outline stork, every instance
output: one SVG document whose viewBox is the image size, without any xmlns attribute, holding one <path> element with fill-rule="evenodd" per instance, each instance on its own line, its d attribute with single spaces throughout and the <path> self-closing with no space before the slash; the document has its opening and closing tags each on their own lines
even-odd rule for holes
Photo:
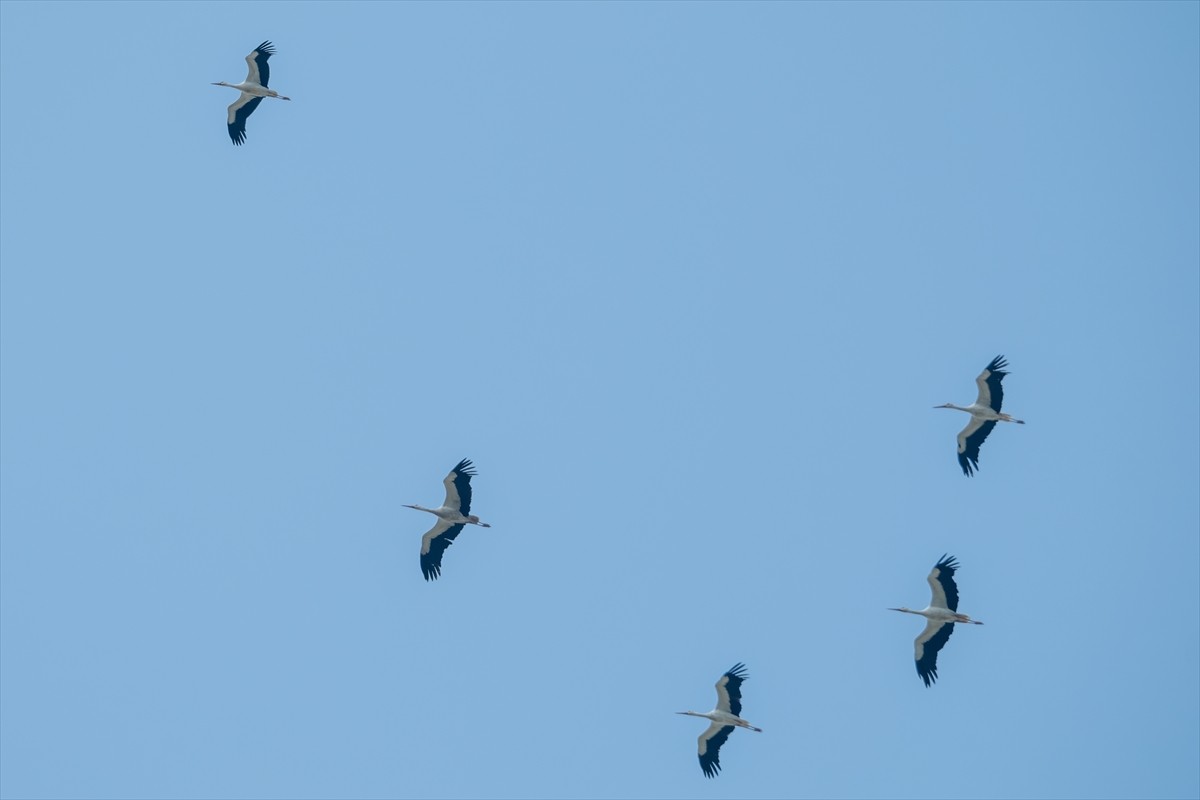
<svg viewBox="0 0 1200 800">
<path fill-rule="evenodd" d="M 736 726 L 759 732 L 763 731 L 740 717 L 741 709 L 741 684 L 747 677 L 744 664 L 740 662 L 721 676 L 715 686 L 718 700 L 716 708 L 708 712 L 685 711 L 676 713 L 709 719 L 712 724 L 698 737 L 698 758 L 704 775 L 709 778 L 716 777 L 720 770 L 719 751 Z"/>
<path fill-rule="evenodd" d="M 959 565 L 955 559 L 944 554 L 926 578 L 932 590 L 932 601 L 924 610 L 916 611 L 903 607 L 886 609 L 923 616 L 928 620 L 924 629 L 914 642 L 915 668 L 927 688 L 937 681 L 937 654 L 945 646 L 953 631 L 955 623 L 983 625 L 980 621 L 972 620 L 966 615 L 957 613 L 958 601 L 958 590 L 953 576 Z"/>
<path fill-rule="evenodd" d="M 426 581 L 437 579 L 440 574 L 443 553 L 468 523 L 486 528 L 491 527 L 488 523 L 481 522 L 478 516 L 469 514 L 472 499 L 471 478 L 476 474 L 471 461 L 463 458 L 443 480 L 446 492 L 443 505 L 436 509 L 415 505 L 404 504 L 404 506 L 433 514 L 439 518 L 432 528 L 423 535 L 420 553 L 420 565 Z"/>
<path fill-rule="evenodd" d="M 247 56 L 248 72 L 246 80 L 238 85 L 225 82 L 216 82 L 212 85 L 225 86 L 240 90 L 239 98 L 228 107 L 228 131 L 233 144 L 241 146 L 246 138 L 245 125 L 247 120 L 265 96 L 290 101 L 289 97 L 283 96 L 268 88 L 270 69 L 267 61 L 275 53 L 271 41 L 264 41 Z"/>
<path fill-rule="evenodd" d="M 1007 363 L 1002 355 L 997 355 L 976 379 L 978 394 L 975 403 L 967 407 L 961 407 L 949 402 L 934 408 L 950 408 L 970 413 L 971 419 L 957 437 L 959 463 L 965 475 L 970 476 L 978 469 L 979 449 L 999 420 L 1024 425 L 1024 421 L 1001 412 L 1003 397 L 1002 379 L 1009 373 L 1005 369 Z"/>
</svg>

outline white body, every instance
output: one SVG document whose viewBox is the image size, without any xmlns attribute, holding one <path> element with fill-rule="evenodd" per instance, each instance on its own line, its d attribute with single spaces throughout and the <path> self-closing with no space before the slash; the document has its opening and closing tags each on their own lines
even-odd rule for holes
<svg viewBox="0 0 1200 800">
<path fill-rule="evenodd" d="M 967 407 L 963 407 L 948 403 L 937 408 L 949 408 L 966 412 L 981 422 L 988 421 L 998 421 L 1015 422 L 1019 424 L 1024 424 L 1023 421 L 1015 420 L 1008 414 L 996 411 L 989 407 L 975 403 Z"/>
<path fill-rule="evenodd" d="M 246 79 L 242 83 L 232 84 L 225 82 L 216 82 L 212 85 L 224 86 L 238 90 L 240 96 L 227 108 L 227 122 L 230 138 L 236 146 L 244 143 L 246 138 L 245 129 L 246 121 L 263 98 L 291 99 L 268 88 L 270 72 L 268 62 L 274 51 L 270 41 L 264 41 L 247 56 L 248 72 Z"/>
<path fill-rule="evenodd" d="M 719 750 L 735 727 L 739 727 L 759 732 L 763 731 L 740 717 L 741 705 L 741 684 L 745 679 L 744 665 L 739 663 L 722 675 L 715 686 L 717 693 L 717 706 L 712 711 L 706 712 L 685 711 L 675 713 L 705 718 L 712 722 L 709 726 L 698 738 L 698 756 L 700 765 L 705 776 L 710 778 L 715 777 L 720 771 Z"/>
<path fill-rule="evenodd" d="M 713 723 L 701 738 L 709 738 L 714 731 L 725 726 L 738 726 L 759 732 L 763 730 L 754 726 L 744 719 L 729 712 L 717 709 L 707 712 L 696 712 L 692 711 L 676 712 L 680 714 L 707 718 Z"/>
<path fill-rule="evenodd" d="M 927 688 L 937 681 L 937 654 L 948 642 L 955 623 L 983 624 L 957 612 L 958 600 L 958 590 L 953 576 L 959 565 L 954 559 L 943 555 L 926 578 L 932 593 L 930 604 L 922 610 L 912 610 L 905 607 L 887 609 L 924 616 L 927 620 L 926 626 L 914 641 L 914 657 L 917 671 Z"/>
<path fill-rule="evenodd" d="M 252 97 L 271 97 L 286 100 L 290 100 L 290 98 L 282 96 L 276 92 L 255 82 L 246 81 L 238 84 L 231 84 L 224 82 L 218 82 L 213 84 L 236 89 L 249 97 L 243 98 L 239 97 L 238 103 L 242 104 Z"/>
<path fill-rule="evenodd" d="M 957 437 L 958 461 L 965 475 L 971 476 L 978 467 L 980 447 L 987 438 L 997 422 L 1009 422 L 1024 425 L 1023 421 L 1001 411 L 1004 394 L 1002 380 L 1008 374 L 1005 370 L 1007 363 L 1002 355 L 994 358 L 976 379 L 978 391 L 976 402 L 965 407 L 949 403 L 939 405 L 934 408 L 946 408 L 963 411 L 971 415 L 971 419 Z"/>
<path fill-rule="evenodd" d="M 472 515 L 463 515 L 458 508 L 453 508 L 445 505 L 436 509 L 428 508 L 418 505 L 404 505 L 407 507 L 433 514 L 449 526 L 457 524 L 475 524 L 485 528 L 491 525 L 480 521 L 479 517 Z"/>
<path fill-rule="evenodd" d="M 491 526 L 470 513 L 472 494 L 470 479 L 475 475 L 471 462 L 463 458 L 443 480 L 446 492 L 443 505 L 435 509 L 413 504 L 404 506 L 435 515 L 438 519 L 434 526 L 423 535 L 420 556 L 421 569 L 427 581 L 440 577 L 442 556 L 445 551 L 468 523 L 486 528 Z"/>
</svg>

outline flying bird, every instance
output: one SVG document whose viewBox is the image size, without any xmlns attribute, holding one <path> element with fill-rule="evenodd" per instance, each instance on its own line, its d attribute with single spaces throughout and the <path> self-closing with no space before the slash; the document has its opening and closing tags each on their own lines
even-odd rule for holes
<svg viewBox="0 0 1200 800">
<path fill-rule="evenodd" d="M 246 138 L 245 124 L 247 119 L 259 105 L 265 96 L 285 100 L 291 99 L 268 88 L 270 69 L 267 61 L 274 53 L 273 45 L 268 41 L 264 41 L 245 58 L 249 68 L 246 80 L 239 84 L 230 84 L 226 82 L 216 82 L 212 85 L 225 86 L 240 90 L 239 98 L 228 107 L 228 132 L 234 145 L 242 145 Z"/>
<path fill-rule="evenodd" d="M 470 513 L 472 497 L 471 478 L 476 474 L 471 461 L 463 458 L 443 480 L 447 492 L 443 505 L 436 509 L 407 504 L 403 506 L 434 514 L 439 519 L 430 530 L 423 535 L 420 553 L 420 565 L 426 581 L 439 578 L 443 553 L 468 523 L 487 528 L 491 526 Z"/>
<path fill-rule="evenodd" d="M 763 731 L 740 717 L 742 707 L 741 696 L 741 685 L 747 677 L 744 664 L 738 663 L 720 677 L 715 686 L 718 700 L 716 708 L 709 712 L 684 711 L 675 713 L 706 718 L 712 722 L 698 738 L 698 759 L 704 775 L 709 778 L 716 777 L 720 770 L 719 751 L 736 726 L 759 732 Z"/>
<path fill-rule="evenodd" d="M 955 559 L 944 554 L 926 578 L 932 590 L 932 601 L 924 610 L 916 611 L 904 607 L 887 609 L 907 613 L 922 615 L 927 619 L 926 627 L 914 642 L 915 668 L 927 688 L 937 681 L 937 655 L 951 637 L 955 623 L 984 624 L 957 612 L 958 602 L 958 590 L 953 576 L 959 566 Z"/>
<path fill-rule="evenodd" d="M 1003 397 L 1002 379 L 1009 373 L 1005 370 L 1007 363 L 1002 355 L 997 355 L 976 379 L 978 394 L 976 402 L 967 408 L 948 403 L 934 407 L 956 409 L 971 414 L 971 419 L 957 437 L 959 463 L 965 475 L 970 476 L 978 469 L 979 449 L 999 420 L 1024 425 L 1024 420 L 1014 419 L 1011 415 L 1001 412 Z"/>
</svg>

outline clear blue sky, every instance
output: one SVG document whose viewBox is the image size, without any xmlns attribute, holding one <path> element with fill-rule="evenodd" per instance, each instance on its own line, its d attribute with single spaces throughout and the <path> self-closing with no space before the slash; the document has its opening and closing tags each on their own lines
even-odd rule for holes
<svg viewBox="0 0 1200 800">
<path fill-rule="evenodd" d="M 831 4 L 8 3 L 0 3 L 0 423 L 0 793 L 5 797 L 1190 798 L 1200 793 L 1200 548 L 1197 375 L 1200 358 L 1200 7 L 1197 3 Z M 940 658 L 941 682 L 926 690 L 910 658 L 921 620 L 883 610 L 928 602 L 925 574 L 944 551 L 960 558 L 961 609 L 987 624 L 958 631 Z M 475 510 L 495 527 L 468 530 L 447 554 L 440 582 L 422 581 L 416 548 L 431 519 L 400 504 L 438 504 L 446 471 L 461 457 L 476 461 Z M 953 442 L 966 417 L 931 406 L 974 401 L 974 376 L 998 352 L 1011 360 L 1005 407 L 1029 423 L 994 431 L 975 479 L 960 474 Z M 694 748 L 704 722 L 671 713 L 712 708 L 716 677 L 738 660 L 748 664 L 744 715 L 766 732 L 733 734 L 717 781 L 702 778 Z M 251 47 L 273 39 L 272 86 L 294 100 L 261 104 L 239 149 L 225 133 L 225 110 Z"/>
</svg>

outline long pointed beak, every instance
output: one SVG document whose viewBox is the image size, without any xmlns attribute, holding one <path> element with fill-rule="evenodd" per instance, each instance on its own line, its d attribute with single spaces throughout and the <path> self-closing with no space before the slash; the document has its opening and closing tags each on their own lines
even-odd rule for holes
<svg viewBox="0 0 1200 800">
<path fill-rule="evenodd" d="M 415 505 L 406 504 L 402 504 L 402 507 L 415 508 Z"/>
<path fill-rule="evenodd" d="M 901 611 L 903 610 L 899 608 L 888 608 L 884 610 L 888 610 Z"/>
</svg>

